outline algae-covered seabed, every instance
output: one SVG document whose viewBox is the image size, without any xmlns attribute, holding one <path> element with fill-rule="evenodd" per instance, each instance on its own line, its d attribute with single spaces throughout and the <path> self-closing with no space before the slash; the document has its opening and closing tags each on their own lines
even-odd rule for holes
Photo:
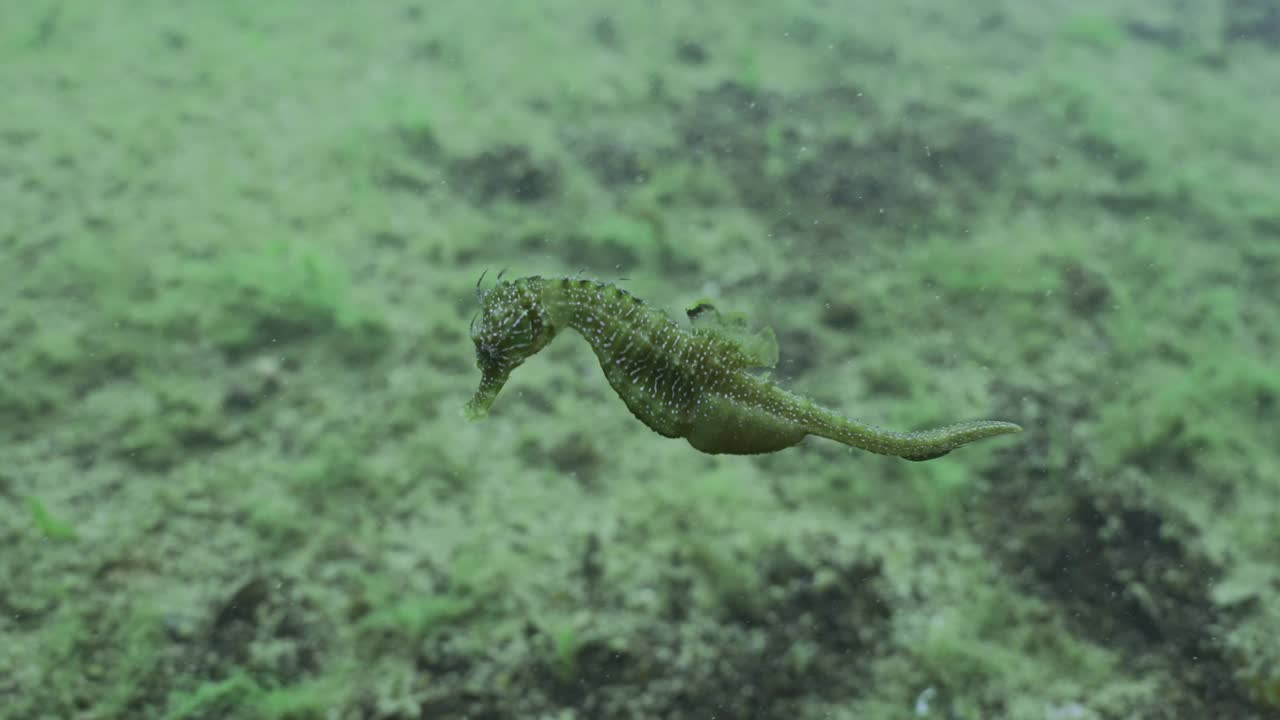
<svg viewBox="0 0 1280 720">
<path fill-rule="evenodd" d="M 7 718 L 1255 718 L 1280 716 L 1280 376 L 1275 359 L 1280 332 L 1280 8 L 1273 2 L 1024 3 L 1000 2 L 589 3 L 9 2 L 0 13 L 0 716 Z M 486 422 L 466 424 L 459 410 L 478 380 L 467 330 L 477 276 L 510 265 L 512 274 L 568 273 L 616 282 L 673 313 L 704 295 L 777 328 L 782 383 L 856 416 L 907 429 L 980 416 L 1020 421 L 1027 430 L 923 464 L 880 458 L 820 440 L 768 457 L 709 457 L 646 430 L 612 393 L 586 344 L 570 334 L 518 371 Z"/>
</svg>

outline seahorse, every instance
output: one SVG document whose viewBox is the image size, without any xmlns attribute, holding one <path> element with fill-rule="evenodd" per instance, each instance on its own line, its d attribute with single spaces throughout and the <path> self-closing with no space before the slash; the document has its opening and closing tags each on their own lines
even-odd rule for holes
<svg viewBox="0 0 1280 720">
<path fill-rule="evenodd" d="M 763 454 L 794 446 L 812 434 L 871 452 L 917 461 L 935 459 L 976 440 L 1022 431 L 1016 423 L 990 420 L 967 421 L 922 431 L 898 432 L 850 419 L 777 385 L 762 371 L 777 364 L 778 346 L 771 328 L 752 330 L 742 315 L 721 314 L 711 302 L 697 302 L 687 310 L 691 325 L 684 326 L 627 291 L 612 284 L 573 277 L 528 277 L 498 282 L 490 289 L 476 288 L 482 309 L 469 328 L 482 380 L 463 411 L 472 421 L 485 417 L 514 369 L 548 345 L 564 328 L 573 328 L 589 342 L 610 384 L 634 416 L 661 436 L 686 439 L 692 447 L 707 454 Z"/>
</svg>

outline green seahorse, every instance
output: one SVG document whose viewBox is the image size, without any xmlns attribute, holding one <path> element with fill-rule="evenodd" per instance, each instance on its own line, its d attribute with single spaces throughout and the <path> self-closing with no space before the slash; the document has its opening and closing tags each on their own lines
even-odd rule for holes
<svg viewBox="0 0 1280 720">
<path fill-rule="evenodd" d="M 895 432 L 852 420 L 783 389 L 757 371 L 775 365 L 779 350 L 771 329 L 752 331 L 741 316 L 722 315 L 709 302 L 697 303 L 687 311 L 692 325 L 688 329 L 623 289 L 610 284 L 574 278 L 534 276 L 499 282 L 487 291 L 476 286 L 483 310 L 470 326 L 482 382 L 464 409 L 470 420 L 484 417 L 514 369 L 549 343 L 564 328 L 574 328 L 592 347 L 611 386 L 640 421 L 662 436 L 685 439 L 703 453 L 757 454 L 774 452 L 797 444 L 810 434 L 873 452 L 917 461 L 937 458 L 975 440 L 1022 431 L 1018 424 L 980 419 L 917 432 Z"/>
</svg>

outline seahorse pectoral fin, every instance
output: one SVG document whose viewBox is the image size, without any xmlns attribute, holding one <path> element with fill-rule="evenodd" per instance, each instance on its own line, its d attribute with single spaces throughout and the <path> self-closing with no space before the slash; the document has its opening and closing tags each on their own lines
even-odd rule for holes
<svg viewBox="0 0 1280 720">
<path fill-rule="evenodd" d="M 779 348 L 775 333 L 771 327 L 765 326 L 748 338 L 749 342 L 744 342 L 744 352 L 752 361 L 751 367 L 767 368 L 776 366 L 779 359 Z"/>
<path fill-rule="evenodd" d="M 686 312 L 695 331 L 713 333 L 735 351 L 742 361 L 742 367 L 753 368 L 764 368 L 776 366 L 779 358 L 779 348 L 774 331 L 768 326 L 753 330 L 746 315 L 741 313 L 721 313 L 710 301 L 702 300 L 690 306 Z"/>
</svg>

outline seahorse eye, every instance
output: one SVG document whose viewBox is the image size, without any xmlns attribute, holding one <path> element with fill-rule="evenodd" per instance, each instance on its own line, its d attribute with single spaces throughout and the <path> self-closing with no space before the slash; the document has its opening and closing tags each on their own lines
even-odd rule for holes
<svg viewBox="0 0 1280 720">
<path fill-rule="evenodd" d="M 509 322 L 504 322 L 501 316 L 493 314 L 485 314 L 471 331 L 471 337 L 475 346 L 478 361 L 485 366 L 494 367 L 501 363 L 510 347 L 512 335 L 514 329 Z"/>
</svg>

